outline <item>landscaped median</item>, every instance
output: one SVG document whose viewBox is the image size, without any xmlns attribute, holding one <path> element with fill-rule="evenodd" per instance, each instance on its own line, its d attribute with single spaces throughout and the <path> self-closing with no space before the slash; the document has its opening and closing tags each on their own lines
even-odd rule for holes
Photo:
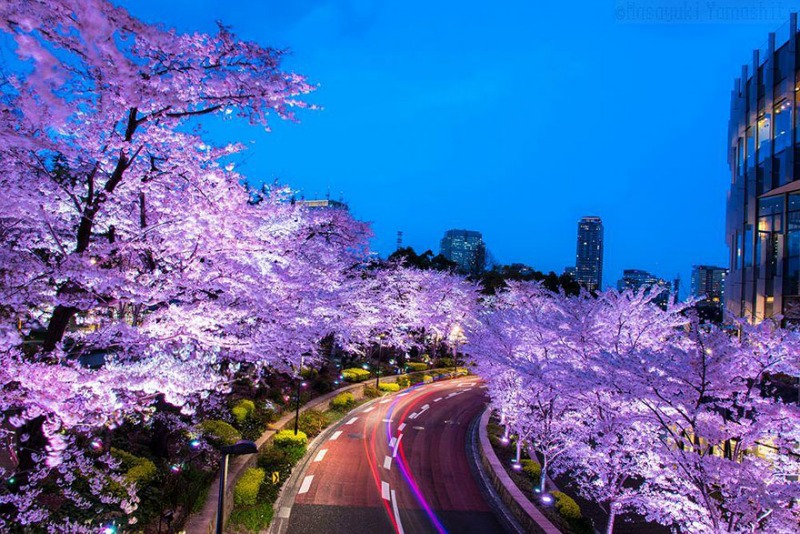
<svg viewBox="0 0 800 534">
<path fill-rule="evenodd" d="M 482 415 L 479 426 L 479 449 L 482 466 L 488 475 L 496 492 L 517 520 L 528 532 L 552 534 L 562 533 L 575 534 L 592 534 L 594 530 L 590 522 L 582 516 L 580 508 L 571 497 L 560 491 L 553 491 L 548 494 L 550 505 L 534 501 L 534 488 L 538 486 L 541 469 L 537 461 L 527 458 L 521 460 L 519 470 L 513 468 L 510 459 L 514 456 L 513 443 L 504 444 L 500 439 L 503 433 L 502 428 L 491 418 L 491 409 L 487 408 Z"/>
<path fill-rule="evenodd" d="M 412 385 L 467 374 L 467 369 L 460 368 L 457 373 L 444 369 L 433 369 L 405 375 L 383 377 L 377 387 L 371 384 L 357 383 L 340 389 L 312 400 L 300 408 L 297 437 L 294 433 L 294 413 L 288 413 L 275 422 L 272 429 L 265 431 L 256 442 L 260 453 L 255 455 L 231 457 L 230 461 L 224 515 L 229 531 L 242 532 L 258 532 L 267 528 L 273 516 L 273 505 L 283 484 L 289 477 L 293 468 L 305 454 L 308 441 L 358 406 L 372 399 Z M 213 532 L 216 524 L 219 481 L 217 477 L 209 489 L 207 498 L 200 512 L 191 516 L 186 525 L 186 532 L 204 534 Z"/>
</svg>

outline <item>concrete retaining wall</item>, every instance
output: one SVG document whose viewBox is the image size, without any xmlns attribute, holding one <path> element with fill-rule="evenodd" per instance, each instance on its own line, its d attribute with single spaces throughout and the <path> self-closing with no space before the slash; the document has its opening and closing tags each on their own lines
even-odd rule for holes
<svg viewBox="0 0 800 534">
<path fill-rule="evenodd" d="M 482 465 L 494 488 L 500 498 L 521 525 L 530 533 L 560 534 L 560 530 L 554 525 L 535 507 L 510 478 L 494 451 L 489 440 L 487 428 L 492 409 L 487 408 L 482 415 L 479 425 L 479 449 Z"/>
</svg>

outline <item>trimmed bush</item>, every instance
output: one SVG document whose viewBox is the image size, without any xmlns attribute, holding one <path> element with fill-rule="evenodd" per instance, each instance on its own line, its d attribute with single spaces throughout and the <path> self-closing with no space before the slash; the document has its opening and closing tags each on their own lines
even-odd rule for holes
<svg viewBox="0 0 800 534">
<path fill-rule="evenodd" d="M 345 380 L 352 382 L 361 382 L 370 378 L 370 374 L 367 370 L 360 368 L 350 368 L 342 371 L 341 373 Z"/>
<path fill-rule="evenodd" d="M 540 484 L 541 474 L 541 465 L 537 461 L 530 459 L 522 459 L 521 463 L 523 467 L 523 471 L 531 477 L 534 485 L 537 486 Z"/>
<path fill-rule="evenodd" d="M 555 498 L 555 508 L 561 516 L 570 521 L 576 521 L 581 519 L 582 517 L 581 509 L 574 499 L 559 491 L 554 491 L 550 494 Z"/>
<path fill-rule="evenodd" d="M 433 381 L 433 377 L 430 375 L 426 374 L 421 378 L 423 378 L 423 382 L 426 384 L 434 382 Z"/>
<path fill-rule="evenodd" d="M 283 430 L 275 434 L 273 438 L 273 445 L 276 447 L 286 448 L 295 447 L 306 447 L 308 440 L 307 433 L 298 430 L 298 434 L 295 434 L 292 428 L 287 430 Z"/>
<path fill-rule="evenodd" d="M 112 447 L 110 451 L 113 458 L 121 462 L 122 466 L 126 471 L 124 476 L 127 482 L 138 487 L 146 485 L 156 477 L 157 471 L 155 464 L 149 459 L 137 456 L 123 450 Z"/>
<path fill-rule="evenodd" d="M 219 420 L 206 420 L 201 423 L 200 426 L 208 441 L 217 446 L 232 445 L 241 439 L 241 433 L 225 421 Z"/>
<path fill-rule="evenodd" d="M 396 383 L 402 388 L 408 387 L 410 383 L 409 377 L 406 375 L 402 375 L 397 378 L 397 379 Z"/>
<path fill-rule="evenodd" d="M 380 383 L 379 386 L 380 391 L 387 392 L 396 392 L 400 390 L 400 385 L 396 383 Z"/>
<path fill-rule="evenodd" d="M 244 424 L 245 421 L 255 413 L 256 408 L 253 401 L 246 399 L 240 399 L 231 409 L 231 414 L 239 425 Z"/>
<path fill-rule="evenodd" d="M 303 412 L 299 415 L 298 426 L 299 431 L 303 432 L 308 436 L 317 436 L 327 425 L 327 420 L 323 412 L 311 409 Z"/>
<path fill-rule="evenodd" d="M 340 411 L 346 411 L 353 407 L 356 402 L 354 397 L 352 393 L 348 392 L 343 392 L 335 397 L 330 401 L 330 405 L 332 409 Z"/>
<path fill-rule="evenodd" d="M 366 384 L 363 388 L 363 393 L 364 397 L 371 398 L 375 398 L 381 396 L 381 392 L 384 389 L 378 389 L 384 384 L 379 384 L 378 388 Z"/>
<path fill-rule="evenodd" d="M 265 470 L 258 468 L 249 468 L 244 473 L 237 483 L 234 490 L 234 504 L 241 506 L 250 506 L 255 505 L 260 488 L 265 478 Z"/>
<path fill-rule="evenodd" d="M 438 361 L 438 367 L 452 368 L 454 364 L 453 359 L 451 358 L 439 358 Z"/>
<path fill-rule="evenodd" d="M 426 363 L 418 362 L 407 362 L 406 365 L 408 367 L 409 371 L 414 371 L 416 372 L 420 371 L 424 371 L 428 369 L 428 365 Z"/>
</svg>

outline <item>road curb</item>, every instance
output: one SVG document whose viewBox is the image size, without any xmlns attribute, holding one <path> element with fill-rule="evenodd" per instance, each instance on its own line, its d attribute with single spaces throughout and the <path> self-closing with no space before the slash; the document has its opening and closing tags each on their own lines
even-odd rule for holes
<svg viewBox="0 0 800 534">
<path fill-rule="evenodd" d="M 529 533 L 559 534 L 562 532 L 546 518 L 529 500 L 509 477 L 493 449 L 488 437 L 487 427 L 491 413 L 491 409 L 487 407 L 481 416 L 479 426 L 479 449 L 482 465 L 498 495 L 520 524 Z"/>
</svg>

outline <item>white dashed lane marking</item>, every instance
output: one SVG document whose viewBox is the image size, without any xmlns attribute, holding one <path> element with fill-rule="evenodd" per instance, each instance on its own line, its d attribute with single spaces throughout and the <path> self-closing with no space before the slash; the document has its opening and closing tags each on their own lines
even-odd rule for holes
<svg viewBox="0 0 800 534">
<path fill-rule="evenodd" d="M 313 479 L 313 475 L 310 475 L 305 477 L 298 492 L 298 494 L 303 494 L 308 492 L 310 488 Z"/>
<path fill-rule="evenodd" d="M 358 420 L 358 417 L 353 417 L 353 418 L 346 422 L 345 424 L 350 425 L 354 423 L 354 422 Z"/>
<path fill-rule="evenodd" d="M 330 439 L 331 440 L 337 440 L 342 433 L 342 431 L 337 431 L 333 433 Z"/>
<path fill-rule="evenodd" d="M 406 427 L 406 423 L 403 423 L 398 426 L 398 431 L 402 432 L 405 427 Z"/>
<path fill-rule="evenodd" d="M 390 487 L 388 483 L 382 480 L 381 485 L 382 487 L 381 492 L 383 499 L 388 500 L 386 501 L 390 500 Z"/>
<path fill-rule="evenodd" d="M 383 467 L 388 470 L 389 469 L 391 468 L 392 459 L 393 458 L 387 455 L 384 460 Z"/>
<path fill-rule="evenodd" d="M 314 459 L 314 462 L 321 462 L 327 452 L 327 449 L 323 449 L 319 451 Z"/>
</svg>

